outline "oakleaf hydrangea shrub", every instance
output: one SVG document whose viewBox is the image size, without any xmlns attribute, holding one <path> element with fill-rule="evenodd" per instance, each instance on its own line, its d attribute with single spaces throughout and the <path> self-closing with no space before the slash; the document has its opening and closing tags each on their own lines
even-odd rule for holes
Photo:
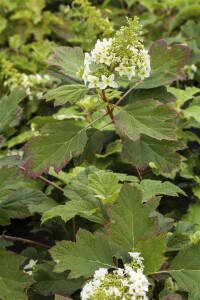
<svg viewBox="0 0 200 300">
<path fill-rule="evenodd" d="M 16 157 L 6 158 L 9 162 L 9 169 L 5 165 L 0 179 L 3 189 L 0 204 L 0 225 L 6 226 L 10 224 L 12 218 L 24 218 L 28 216 L 41 215 L 41 228 L 56 240 L 54 247 L 33 241 L 32 244 L 50 251 L 25 251 L 21 254 L 29 259 L 14 257 L 9 252 L 0 249 L 1 265 L 16 263 L 16 272 L 9 273 L 11 280 L 18 282 L 16 278 L 22 278 L 20 288 L 16 285 L 14 290 L 18 299 L 27 299 L 26 294 L 48 297 L 61 297 L 86 300 L 110 299 L 117 300 L 130 300 L 161 299 L 172 292 L 186 297 L 193 292 L 198 292 L 200 288 L 199 281 L 200 264 L 199 259 L 200 247 L 199 232 L 192 226 L 181 222 L 174 228 L 172 215 L 164 216 L 160 213 L 160 197 L 186 197 L 185 192 L 172 181 L 182 164 L 180 153 L 186 147 L 177 134 L 176 122 L 177 114 L 172 95 L 169 91 L 169 85 L 184 79 L 183 68 L 187 65 L 189 50 L 186 45 L 174 45 L 169 47 L 164 39 L 152 43 L 149 49 L 145 48 L 138 18 L 128 19 L 126 26 L 122 26 L 116 33 L 99 38 L 92 49 L 86 53 L 79 47 L 60 47 L 53 49 L 54 53 L 48 61 L 48 72 L 59 81 L 58 87 L 50 89 L 44 96 L 47 101 L 53 101 L 57 108 L 46 109 L 44 117 L 35 117 L 31 124 L 35 134 L 21 150 L 21 160 Z M 19 111 L 24 94 L 14 90 L 9 96 L 2 99 L 1 122 L 0 132 L 14 132 L 13 115 Z M 41 81 L 41 77 L 25 77 L 24 86 L 29 93 L 32 87 L 28 79 Z M 0 298 L 7 300 L 10 295 L 4 284 L 0 289 Z M 0 277 L 6 280 L 8 276 L 4 268 L 0 268 Z M 20 184 L 15 186 L 15 179 L 19 176 Z M 8 110 L 12 116 L 5 120 Z M 184 236 L 180 243 L 179 236 Z M 21 173 L 25 172 L 25 180 Z"/>
</svg>

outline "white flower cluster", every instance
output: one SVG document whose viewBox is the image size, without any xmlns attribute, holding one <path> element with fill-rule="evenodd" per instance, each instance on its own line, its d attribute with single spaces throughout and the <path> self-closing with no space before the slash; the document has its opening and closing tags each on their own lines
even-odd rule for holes
<svg viewBox="0 0 200 300">
<path fill-rule="evenodd" d="M 116 81 L 118 77 L 126 76 L 130 81 L 133 77 L 138 76 L 142 80 L 145 78 L 150 76 L 150 72 L 151 68 L 150 63 L 150 57 L 147 50 L 145 50 L 143 45 L 139 39 L 135 41 L 130 38 L 125 41 L 123 46 L 123 40 L 124 39 L 120 38 L 121 31 L 125 31 L 123 26 L 122 30 L 117 32 L 115 37 L 108 39 L 104 38 L 103 41 L 98 40 L 95 45 L 94 49 L 89 53 L 85 53 L 84 66 L 78 70 L 78 75 L 83 79 L 85 84 L 90 88 L 106 89 L 108 87 L 115 88 L 119 87 Z"/>
<path fill-rule="evenodd" d="M 47 75 L 42 76 L 39 74 L 34 75 L 32 74 L 30 75 L 22 74 L 22 78 L 21 85 L 25 88 L 27 95 L 30 95 L 31 93 L 31 88 L 36 85 L 39 85 L 44 84 L 50 80 L 50 77 Z"/>
<path fill-rule="evenodd" d="M 143 273 L 143 268 L 142 259 L 144 258 L 140 257 L 140 253 L 134 252 L 129 254 L 133 257 L 133 262 L 129 264 L 125 264 L 123 269 L 119 268 L 112 273 L 108 273 L 107 269 L 101 268 L 95 272 L 94 276 L 92 281 L 88 282 L 83 288 L 81 294 L 81 300 L 102 300 L 100 299 L 108 300 L 148 300 L 147 294 L 149 286 L 148 280 Z"/>
</svg>

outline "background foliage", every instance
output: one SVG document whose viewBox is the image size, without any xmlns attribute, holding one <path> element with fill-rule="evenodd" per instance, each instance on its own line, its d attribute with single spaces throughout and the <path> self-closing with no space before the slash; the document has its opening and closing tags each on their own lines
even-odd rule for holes
<svg viewBox="0 0 200 300">
<path fill-rule="evenodd" d="M 106 265 L 112 268 L 118 257 L 119 266 L 128 261 L 127 252 L 136 249 L 145 258 L 145 275 L 153 275 L 149 299 L 186 299 L 195 300 L 200 298 L 200 171 L 199 167 L 200 89 L 199 85 L 200 75 L 200 28 L 199 23 L 200 1 L 142 0 L 97 1 L 77 0 L 73 1 L 31 0 L 22 1 L 0 0 L 0 92 L 1 96 L 0 123 L 0 261 L 0 298 L 4 300 L 21 299 L 79 299 L 80 290 L 87 279 L 93 276 L 95 270 Z M 80 50 L 75 51 L 70 48 L 56 48 L 60 46 L 80 47 L 85 51 L 91 50 L 98 38 L 109 37 L 126 22 L 125 16 L 133 17 L 138 15 L 142 24 L 145 47 L 150 47 L 152 67 L 154 75 L 139 84 L 124 102 L 119 113 L 115 114 L 115 129 L 107 115 L 91 128 L 86 126 L 102 115 L 100 111 L 105 110 L 105 103 L 99 102 L 76 77 L 75 61 L 81 65 L 84 56 Z M 146 124 L 135 126 L 140 109 L 145 105 Z M 110 90 L 106 95 L 109 101 L 120 98 L 121 92 Z M 37 265 L 30 267 L 31 275 L 24 273 L 23 268 L 32 260 L 37 260 Z M 122 83 L 121 90 L 125 91 L 128 84 Z M 186 45 L 190 47 L 190 56 L 187 62 L 188 52 Z M 163 42 L 151 43 L 164 38 L 167 44 Z M 145 149 L 145 155 L 141 156 L 140 148 Z M 154 115 L 153 122 L 147 117 Z M 141 139 L 134 140 L 139 134 Z"/>
</svg>

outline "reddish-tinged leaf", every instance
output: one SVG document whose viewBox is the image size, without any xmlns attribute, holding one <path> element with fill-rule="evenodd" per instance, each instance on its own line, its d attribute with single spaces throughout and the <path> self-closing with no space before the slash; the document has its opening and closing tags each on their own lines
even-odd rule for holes
<svg viewBox="0 0 200 300">
<path fill-rule="evenodd" d="M 53 166 L 55 171 L 58 172 L 73 158 L 71 157 L 76 157 L 83 152 L 85 146 L 87 141 L 87 136 L 85 128 L 73 124 L 67 121 L 48 124 L 42 129 L 44 136 L 39 136 L 33 139 L 26 144 L 23 148 L 24 152 L 31 156 L 27 160 L 25 164 L 25 173 L 27 177 L 31 177 L 35 178 L 39 176 L 43 173 L 47 173 L 50 167 Z"/>
</svg>

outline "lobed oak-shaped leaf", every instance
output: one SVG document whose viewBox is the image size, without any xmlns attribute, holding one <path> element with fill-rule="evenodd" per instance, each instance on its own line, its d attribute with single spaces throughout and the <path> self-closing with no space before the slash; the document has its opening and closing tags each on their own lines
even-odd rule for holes
<svg viewBox="0 0 200 300">
<path fill-rule="evenodd" d="M 144 179 L 146 180 L 142 180 L 139 185 L 142 190 L 143 194 L 143 201 L 145 202 L 147 201 L 153 197 L 159 195 L 167 195 L 171 196 L 178 197 L 178 194 L 186 195 L 185 192 L 176 185 L 168 181 L 162 182 L 158 180 Z"/>
<path fill-rule="evenodd" d="M 164 40 L 159 40 L 152 44 L 149 52 L 151 59 L 151 72 L 150 76 L 137 84 L 136 89 L 148 89 L 158 87 L 164 85 L 168 85 L 177 80 L 181 80 L 185 79 L 184 73 L 180 70 L 187 62 L 189 58 L 190 50 L 189 46 L 183 45 L 175 45 L 171 47 L 167 47 L 167 42 Z"/>
<path fill-rule="evenodd" d="M 68 102 L 73 103 L 80 100 L 86 95 L 89 90 L 87 86 L 79 84 L 71 84 L 69 85 L 63 85 L 56 88 L 48 91 L 45 95 L 46 100 L 49 101 L 54 100 L 55 98 L 54 104 L 55 106 L 62 105 Z"/>
<path fill-rule="evenodd" d="M 59 78 L 58 74 L 64 74 L 64 76 L 61 76 L 61 81 L 63 78 L 66 83 L 71 83 L 69 84 L 80 82 L 80 80 L 78 79 L 76 74 L 79 68 L 84 65 L 84 56 L 83 51 L 81 48 L 77 47 L 71 48 L 73 47 L 58 47 L 53 50 L 55 52 L 54 53 L 53 57 L 47 60 L 46 61 L 50 67 L 49 66 L 50 72 L 51 72 L 53 68 L 53 74 L 54 76 Z M 59 72 L 55 72 L 55 67 L 58 68 Z M 67 78 L 67 82 L 66 82 L 66 78 Z M 53 66 L 54 68 L 51 67 Z"/>
<path fill-rule="evenodd" d="M 88 231 L 84 230 L 79 230 L 76 243 L 75 242 L 67 241 L 58 242 L 50 251 L 50 253 L 54 260 L 58 262 L 55 268 L 55 272 L 62 272 L 67 270 L 71 270 L 69 278 L 77 278 L 83 276 L 87 278 L 93 276 L 96 270 L 100 268 L 105 268 L 109 269 L 114 267 L 112 256 L 109 244 L 107 239 L 105 235 L 94 235 Z"/>
<path fill-rule="evenodd" d="M 142 134 L 146 135 L 159 140 L 164 139 L 168 140 L 172 140 L 176 139 L 174 118 L 176 117 L 176 112 L 168 106 L 161 103 L 162 102 L 151 100 L 147 100 L 145 101 L 139 101 L 129 105 L 125 107 L 120 107 L 120 111 L 115 117 L 115 126 L 118 133 L 122 137 L 127 136 L 130 140 L 135 140 Z"/>
<path fill-rule="evenodd" d="M 11 252 L 0 248 L 0 299 L 5 300 L 17 300 L 15 299 L 22 300 L 27 300 L 28 298 L 26 294 L 26 289 L 31 285 L 32 281 L 33 281 L 31 277 L 19 269 L 22 264 L 24 263 L 25 259 L 24 257 L 14 254 Z"/>
<path fill-rule="evenodd" d="M 75 157 L 82 153 L 86 144 L 87 140 L 87 136 L 85 128 L 73 124 L 67 121 L 62 122 L 58 122 L 54 124 L 47 124 L 42 130 L 45 135 L 37 137 L 28 142 L 23 148 L 25 152 L 30 156 L 27 160 L 25 164 L 25 172 L 26 176 L 35 178 L 39 176 L 44 172 L 47 173 L 50 167 L 53 166 L 56 172 L 60 171 L 71 159 L 73 157 Z"/>
<path fill-rule="evenodd" d="M 40 191 L 36 190 L 37 189 L 25 188 L 20 188 L 19 190 L 15 191 L 9 195 L 0 198 L 0 225 L 4 226 L 10 224 L 10 219 L 13 218 L 20 219 L 25 218 L 34 214 L 34 212 L 39 212 L 41 208 L 40 207 L 41 204 L 48 200 L 47 196 Z M 38 206 L 38 211 L 37 209 Z"/>
<path fill-rule="evenodd" d="M 103 215 L 100 201 L 96 199 L 94 201 L 81 199 L 83 200 L 73 200 L 69 201 L 64 205 L 59 205 L 49 210 L 45 211 L 42 217 L 42 222 L 46 222 L 46 221 L 55 217 L 61 217 L 61 219 L 65 222 L 66 222 L 71 219 L 77 215 L 78 215 L 84 218 L 99 224 L 104 224 L 106 221 Z"/>
<path fill-rule="evenodd" d="M 161 234 L 151 236 L 147 239 L 142 239 L 138 242 L 136 246 L 135 251 L 140 252 L 142 257 L 144 258 L 144 274 L 148 275 L 153 273 L 159 270 L 161 266 L 165 261 L 166 260 L 164 256 L 163 255 L 166 250 L 166 238 L 165 233 L 159 233 Z"/>
<path fill-rule="evenodd" d="M 118 183 L 119 179 L 116 173 L 100 170 L 96 172 L 93 172 L 95 173 L 89 175 L 90 182 L 89 187 L 91 189 L 95 192 L 97 198 L 102 199 L 100 200 L 104 203 L 110 203 L 114 202 L 117 197 L 117 194 L 118 196 L 121 185 Z"/>
<path fill-rule="evenodd" d="M 168 270 L 168 271 L 177 283 L 179 288 L 185 291 L 190 292 L 199 292 L 200 288 L 200 258 L 199 260 L 200 254 L 200 241 L 199 241 L 195 244 L 190 244 L 181 249 L 177 255 L 174 259 Z"/>
<path fill-rule="evenodd" d="M 150 200 L 144 204 L 142 202 L 142 191 L 138 187 L 132 186 L 128 184 L 124 184 L 116 201 L 111 207 L 108 212 L 110 217 L 110 222 L 107 227 L 108 234 L 112 240 L 121 246 L 124 250 L 129 251 L 133 251 L 138 241 L 142 238 L 148 238 L 149 236 L 157 231 L 157 218 L 153 217 L 149 217 L 152 212 L 156 209 L 159 203 L 159 198 L 154 198 Z"/>
<path fill-rule="evenodd" d="M 156 167 L 162 171 L 168 173 L 174 170 L 179 168 L 181 163 L 181 157 L 176 151 L 184 148 L 183 144 L 178 141 L 168 141 L 164 140 L 160 141 L 150 137 L 143 135 L 139 139 L 135 141 L 131 141 L 130 139 L 126 138 L 124 140 L 123 148 L 122 152 L 124 157 L 126 158 L 141 170 L 145 170 L 148 166 L 150 162 L 155 163 Z"/>
</svg>

